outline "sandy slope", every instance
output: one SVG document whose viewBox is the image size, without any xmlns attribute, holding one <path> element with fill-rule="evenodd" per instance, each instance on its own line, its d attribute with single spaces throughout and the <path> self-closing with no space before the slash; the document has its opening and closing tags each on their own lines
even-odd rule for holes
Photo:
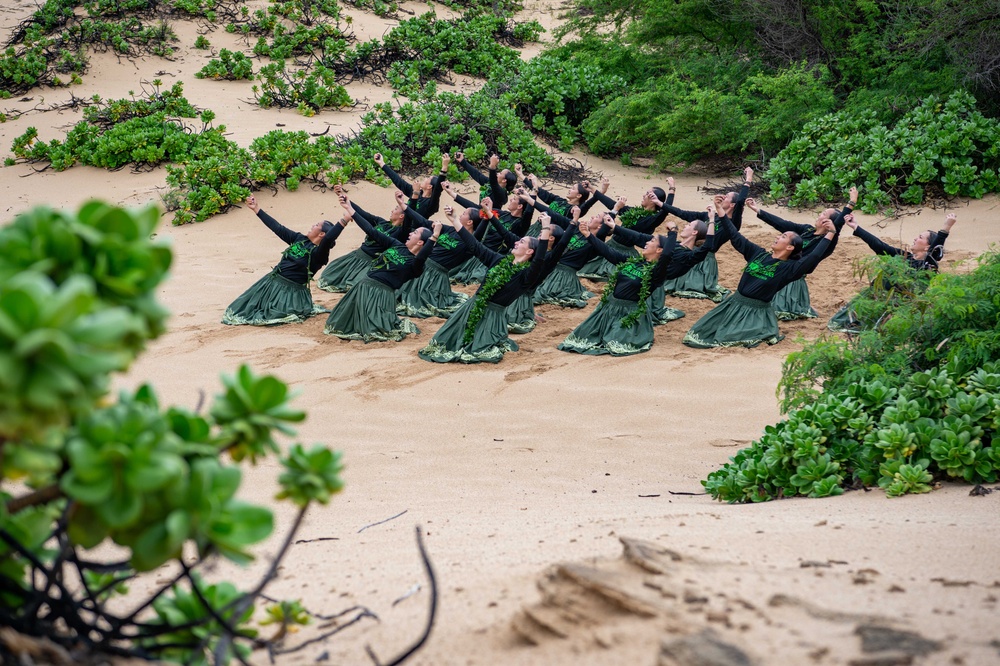
<svg viewBox="0 0 1000 666">
<path fill-rule="evenodd" d="M 782 325 L 786 340 L 771 349 L 698 351 L 680 345 L 682 334 L 711 304 L 677 300 L 688 318 L 658 329 L 651 353 L 623 359 L 583 357 L 557 352 L 555 345 L 589 313 L 541 306 L 542 323 L 498 366 L 432 365 L 415 356 L 442 320 L 418 321 L 422 334 L 398 344 L 347 343 L 322 336 L 323 319 L 272 329 L 222 327 L 218 322 L 226 305 L 275 263 L 282 246 L 246 209 L 238 209 L 202 224 L 160 229 L 173 243 L 176 264 L 161 296 L 174 315 L 165 334 L 119 383 L 125 387 L 153 380 L 163 401 L 192 406 L 218 389 L 218 376 L 248 362 L 293 384 L 310 416 L 300 431 L 301 442 L 325 441 L 345 453 L 347 489 L 331 505 L 310 515 L 293 551 L 268 594 L 301 600 L 315 613 L 332 614 L 358 604 L 378 615 L 282 659 L 278 663 L 311 663 L 328 654 L 330 663 L 367 663 L 366 644 L 385 661 L 418 637 L 426 617 L 428 590 L 414 542 L 414 525 L 423 525 L 440 586 L 440 612 L 429 643 L 412 664 L 657 664 L 659 644 L 709 627 L 765 664 L 839 664 L 883 653 L 863 653 L 858 627 L 884 625 L 919 633 L 940 648 L 911 663 L 988 664 L 998 661 L 997 601 L 1000 589 L 997 516 L 1000 494 L 970 498 L 967 487 L 947 487 L 928 495 L 889 500 L 879 491 L 825 500 L 791 500 L 752 506 L 722 506 L 699 494 L 701 479 L 780 416 L 774 393 L 784 355 L 825 331 L 825 319 L 859 287 L 851 266 L 869 251 L 849 236 L 809 281 L 821 319 Z M 101 56 L 74 95 L 120 97 L 155 77 L 183 81 L 190 101 L 213 110 L 241 145 L 274 128 L 343 132 L 355 126 L 361 111 L 323 113 L 308 119 L 289 111 L 262 111 L 250 103 L 249 83 L 200 82 L 192 76 L 210 56 L 192 49 L 197 26 L 177 24 L 182 52 L 172 61 L 127 62 Z M 58 174 L 21 164 L 0 170 L 6 216 L 40 203 L 72 208 L 93 195 L 132 206 L 159 199 L 164 173 L 112 173 L 80 167 Z M 998 241 L 995 196 L 983 201 L 953 202 L 960 220 L 949 243 L 948 270 Z M 332 193 L 258 193 L 264 208 L 290 227 L 305 229 L 314 220 L 339 215 Z M 35 125 L 45 141 L 60 137 L 80 115 L 35 111 L 0 125 L 0 154 L 8 154 L 11 139 Z M 661 176 L 578 154 L 592 170 L 612 177 L 612 192 L 635 199 Z M 943 219 L 944 211 L 923 210 L 887 225 L 883 237 L 906 240 Z M 292 514 L 287 506 L 275 505 L 280 533 L 262 549 L 262 560 L 246 573 L 220 563 L 214 572 L 250 582 L 263 570 Z M 268 504 L 275 491 L 276 463 L 247 470 L 246 497 Z M 677 204 L 699 209 L 707 202 L 704 177 L 679 174 Z M 43 90 L 0 104 L 8 113 L 69 99 L 67 90 Z M 361 182 L 350 187 L 354 198 L 372 211 L 389 210 L 392 192 Z M 621 537 L 638 539 L 678 554 L 648 553 L 641 567 L 623 560 Z M 723 284 L 734 288 L 744 262 L 728 247 L 719 253 Z M 380 35 L 388 23 L 350 8 L 358 36 Z M 391 98 L 390 90 L 353 83 L 351 95 L 373 102 Z M 338 257 L 356 247 L 362 235 L 352 226 L 333 250 Z M 555 5 L 538 2 L 528 14 L 553 25 Z M 218 30 L 208 35 L 214 48 L 239 47 L 240 42 Z M 752 220 L 746 233 L 760 243 L 774 234 Z M 324 632 L 315 624 L 290 638 L 289 647 Z M 331 307 L 341 297 L 314 290 L 316 301 Z M 813 213 L 787 210 L 779 214 L 805 223 Z M 7 31 L 17 15 L 12 3 L 0 19 Z M 15 9 L 28 12 L 34 4 L 21 0 Z"/>
</svg>

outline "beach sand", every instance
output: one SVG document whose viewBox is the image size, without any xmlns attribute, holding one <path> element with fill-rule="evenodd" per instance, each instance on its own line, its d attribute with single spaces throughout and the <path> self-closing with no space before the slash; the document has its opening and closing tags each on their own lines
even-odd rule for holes
<svg viewBox="0 0 1000 666">
<path fill-rule="evenodd" d="M 782 323 L 783 342 L 750 350 L 693 350 L 680 344 L 684 333 L 713 303 L 669 298 L 687 317 L 658 328 L 651 352 L 627 358 L 587 357 L 559 352 L 555 345 L 591 312 L 539 306 L 540 322 L 499 365 L 430 364 L 416 357 L 443 320 L 418 320 L 421 334 L 397 344 L 345 342 L 323 335 L 324 317 L 276 328 L 227 327 L 218 323 L 226 306 L 276 263 L 283 246 L 244 206 L 199 224 L 171 228 L 168 214 L 158 233 L 172 242 L 175 263 L 160 296 L 172 313 L 168 328 L 115 387 L 154 383 L 162 403 L 192 407 L 220 391 L 219 376 L 246 364 L 287 381 L 298 392 L 293 404 L 310 414 L 293 441 L 325 443 L 344 453 L 346 488 L 327 506 L 312 510 L 267 594 L 277 599 L 300 599 L 311 612 L 329 616 L 359 605 L 373 613 L 335 635 L 278 658 L 276 663 L 368 664 L 367 645 L 385 662 L 419 638 L 427 619 L 430 591 L 413 535 L 420 525 L 438 583 L 439 607 L 431 636 L 412 664 L 681 664 L 690 645 L 706 650 L 716 640 L 738 647 L 759 664 L 999 664 L 1000 493 L 972 498 L 969 486 L 948 484 L 930 494 L 889 499 L 879 489 L 820 500 L 796 499 L 736 507 L 703 496 L 700 481 L 781 417 L 775 392 L 784 356 L 825 333 L 827 318 L 863 285 L 853 267 L 871 251 L 846 231 L 835 254 L 808 279 L 819 319 Z M 76 97 L 122 97 L 154 78 L 184 82 L 186 97 L 200 108 L 211 108 L 241 146 L 271 129 L 346 132 L 357 126 L 362 109 L 304 117 L 291 110 L 262 110 L 253 105 L 249 82 L 209 82 L 193 78 L 212 54 L 192 49 L 198 26 L 177 22 L 181 52 L 170 61 L 150 58 L 132 62 L 97 54 L 82 86 L 31 91 L 29 98 L 0 101 L 0 110 L 27 112 L 0 125 L 0 155 L 9 156 L 11 140 L 35 125 L 43 141 L 61 137 L 81 113 L 29 111 Z M 166 188 L 163 169 L 140 173 L 76 167 L 61 173 L 21 163 L 0 170 L 5 218 L 35 205 L 74 209 L 93 196 L 131 207 L 157 201 Z M 248 570 L 220 562 L 207 570 L 207 578 L 231 578 L 247 589 L 264 573 L 295 515 L 292 507 L 273 501 L 280 466 L 272 459 L 245 471 L 244 498 L 274 507 L 277 528 Z M 958 217 L 943 270 L 964 270 L 999 237 L 997 197 L 948 203 Z M 263 208 L 291 229 L 306 230 L 315 220 L 340 218 L 333 192 L 303 190 L 256 193 Z M 664 175 L 574 152 L 590 171 L 611 177 L 611 193 L 637 201 L 648 186 L 664 184 Z M 878 234 L 892 242 L 907 242 L 925 228 L 938 228 L 947 211 L 925 208 L 884 223 Z M 709 202 L 704 174 L 678 173 L 676 206 L 699 210 Z M 369 183 L 350 183 L 351 197 L 376 214 L 392 208 L 392 191 Z M 718 253 L 721 284 L 734 289 L 745 261 L 728 246 Z M 286 649 L 322 635 L 354 615 L 317 622 L 285 639 Z M 378 36 L 392 23 L 348 7 L 357 35 Z M 348 91 L 367 104 L 392 98 L 390 89 L 357 82 Z M 748 214 L 744 229 L 753 241 L 768 245 L 775 233 Z M 536 1 L 524 15 L 554 26 L 557 4 Z M 333 258 L 354 250 L 363 236 L 353 225 L 340 236 Z M 5 32 L 35 5 L 23 0 L 0 16 Z M 208 34 L 214 50 L 246 46 L 218 29 Z M 816 212 L 765 207 L 797 222 L 810 222 Z M 315 301 L 330 308 L 342 297 L 313 288 Z M 133 589 L 149 588 L 171 575 L 167 567 Z M 860 225 L 872 230 L 880 219 L 858 214 Z M 456 89 L 473 89 L 477 82 L 455 77 Z M 641 555 L 626 559 L 623 540 Z M 427 6 L 405 2 L 403 8 L 420 13 Z"/>
</svg>

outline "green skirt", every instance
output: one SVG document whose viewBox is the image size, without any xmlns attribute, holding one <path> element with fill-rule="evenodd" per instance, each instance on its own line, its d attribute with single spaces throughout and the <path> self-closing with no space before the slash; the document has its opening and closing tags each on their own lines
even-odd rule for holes
<svg viewBox="0 0 1000 666">
<path fill-rule="evenodd" d="M 535 305 L 546 303 L 558 305 L 563 307 L 582 308 L 587 305 L 587 300 L 593 297 L 592 293 L 585 289 L 573 269 L 559 263 L 555 269 L 542 283 L 536 290 L 533 299 Z"/>
<path fill-rule="evenodd" d="M 770 303 L 743 296 L 737 292 L 732 294 L 721 303 L 706 314 L 683 337 L 683 344 L 697 348 L 728 347 L 755 347 L 761 343 L 776 344 L 784 337 L 780 335 L 776 315 Z"/>
<path fill-rule="evenodd" d="M 663 284 L 668 295 L 684 298 L 709 299 L 717 303 L 722 301 L 725 296 L 729 294 L 729 290 L 718 284 L 718 265 L 715 253 L 709 253 L 704 260 L 694 266 L 682 276 L 667 281 Z"/>
<path fill-rule="evenodd" d="M 541 230 L 542 229 L 540 221 L 535 221 L 530 225 L 526 232 L 527 236 L 536 238 L 540 236 Z"/>
<path fill-rule="evenodd" d="M 772 300 L 771 304 L 779 321 L 787 321 L 808 318 L 816 318 L 819 314 L 811 307 L 808 287 L 804 278 L 800 278 L 780 289 Z"/>
<path fill-rule="evenodd" d="M 508 333 L 524 334 L 534 330 L 536 323 L 532 294 L 530 292 L 521 295 L 509 306 L 506 309 L 508 320 Z"/>
<path fill-rule="evenodd" d="M 395 311 L 396 303 L 395 290 L 384 283 L 366 276 L 354 285 L 332 310 L 327 320 L 323 333 L 349 340 L 361 340 L 367 343 L 373 341 L 400 341 L 410 333 L 417 334 L 419 330 L 410 320 L 398 318 Z"/>
<path fill-rule="evenodd" d="M 483 362 L 498 363 L 507 351 L 518 351 L 518 345 L 508 337 L 506 307 L 487 301 L 486 311 L 476 328 L 471 343 L 465 345 L 464 340 L 466 324 L 475 301 L 474 297 L 461 306 L 435 334 L 429 344 L 418 352 L 419 357 L 428 361 L 442 363 L 452 362 L 469 363 L 478 363 Z"/>
<path fill-rule="evenodd" d="M 608 262 L 603 256 L 597 255 L 577 272 L 577 276 L 598 281 L 606 281 L 611 274 L 615 269 L 615 265 Z M 639 254 L 637 250 L 631 246 L 626 246 L 612 239 L 605 242 L 608 247 L 626 254 L 631 257 Z"/>
<path fill-rule="evenodd" d="M 487 268 L 477 257 L 473 256 L 457 267 L 449 271 L 450 282 L 454 284 L 480 284 L 485 278 Z"/>
<path fill-rule="evenodd" d="M 222 323 L 228 325 L 244 325 L 267 326 L 291 323 L 299 323 L 314 315 L 327 312 L 327 309 L 314 305 L 309 286 L 288 280 L 274 270 L 255 283 L 231 304 L 226 308 Z"/>
<path fill-rule="evenodd" d="M 331 292 L 345 292 L 358 281 L 367 275 L 367 272 L 371 266 L 373 258 L 359 248 L 330 262 L 321 273 L 317 280 L 317 285 L 320 289 Z"/>
<path fill-rule="evenodd" d="M 590 355 L 609 354 L 613 356 L 625 356 L 648 351 L 652 345 L 654 336 L 652 318 L 648 308 L 635 324 L 627 328 L 622 327 L 621 320 L 638 307 L 635 301 L 624 300 L 609 296 L 605 302 L 598 304 L 597 308 L 558 345 L 559 350 Z"/>
<path fill-rule="evenodd" d="M 428 260 L 421 275 L 415 279 L 406 282 L 397 292 L 397 314 L 421 318 L 436 317 L 447 318 L 468 299 L 468 295 L 451 290 L 448 272 L 442 265 L 434 261 Z"/>
<path fill-rule="evenodd" d="M 661 325 L 685 317 L 685 312 L 673 308 L 665 306 L 665 288 L 661 285 L 654 290 L 647 299 L 647 309 L 651 315 L 653 326 Z"/>
</svg>

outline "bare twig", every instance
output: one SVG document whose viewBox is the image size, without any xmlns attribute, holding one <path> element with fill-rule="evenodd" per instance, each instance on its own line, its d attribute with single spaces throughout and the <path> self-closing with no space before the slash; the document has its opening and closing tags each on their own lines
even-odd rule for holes
<svg viewBox="0 0 1000 666">
<path fill-rule="evenodd" d="M 357 533 L 360 533 L 371 527 L 383 524 L 395 519 L 407 513 L 408 509 L 388 518 L 374 523 L 366 525 L 360 529 L 359 529 Z"/>
</svg>

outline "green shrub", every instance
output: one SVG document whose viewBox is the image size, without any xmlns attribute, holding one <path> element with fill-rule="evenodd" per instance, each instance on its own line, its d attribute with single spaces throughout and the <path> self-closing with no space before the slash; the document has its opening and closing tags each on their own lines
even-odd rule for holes
<svg viewBox="0 0 1000 666">
<path fill-rule="evenodd" d="M 252 61 L 240 52 L 234 52 L 222 48 L 219 53 L 219 58 L 213 59 L 194 75 L 200 79 L 206 78 L 228 80 L 249 80 L 253 78 Z"/>
<path fill-rule="evenodd" d="M 764 176 L 771 182 L 771 196 L 775 198 L 789 197 L 792 205 L 810 205 L 822 201 L 831 201 L 852 184 L 861 187 L 861 209 L 871 214 L 900 204 L 921 204 L 927 195 L 979 198 L 1000 188 L 1000 121 L 987 118 L 975 108 L 975 98 L 961 90 L 945 100 L 932 96 L 888 125 L 881 123 L 873 110 L 840 111 L 807 124 L 796 138 L 772 160 Z"/>
<path fill-rule="evenodd" d="M 249 625 L 255 602 L 267 579 L 247 593 L 224 581 L 207 585 L 196 570 L 216 554 L 243 565 L 252 559 L 250 548 L 271 534 L 274 521 L 271 511 L 236 499 L 242 470 L 226 459 L 255 461 L 278 452 L 275 434 L 294 435 L 291 425 L 306 417 L 289 406 L 290 391 L 280 380 L 241 368 L 235 377 L 223 378 L 224 392 L 214 398 L 207 417 L 178 407 L 161 407 L 151 386 L 122 392 L 116 401 L 108 395 L 112 373 L 126 370 L 150 340 L 162 334 L 165 314 L 155 295 L 169 267 L 172 253 L 161 241 L 152 240 L 159 215 L 155 207 L 133 212 L 91 201 L 74 214 L 38 208 L 0 228 L 0 466 L 4 487 L 0 498 L 0 623 L 18 632 L 46 638 L 62 646 L 191 663 L 205 663 L 212 653 L 221 665 L 249 654 L 256 631 Z M 307 450 L 296 444 L 282 461 L 281 494 L 299 509 L 287 541 L 289 545 L 309 506 L 325 502 L 342 488 L 340 456 L 319 445 Z M 117 598 L 127 590 L 123 583 L 173 560 L 181 573 L 164 583 L 149 583 L 150 593 L 129 616 Z M 138 620 L 140 612 L 151 605 L 154 612 Z M 81 552 L 104 545 L 97 555 Z"/>
</svg>

